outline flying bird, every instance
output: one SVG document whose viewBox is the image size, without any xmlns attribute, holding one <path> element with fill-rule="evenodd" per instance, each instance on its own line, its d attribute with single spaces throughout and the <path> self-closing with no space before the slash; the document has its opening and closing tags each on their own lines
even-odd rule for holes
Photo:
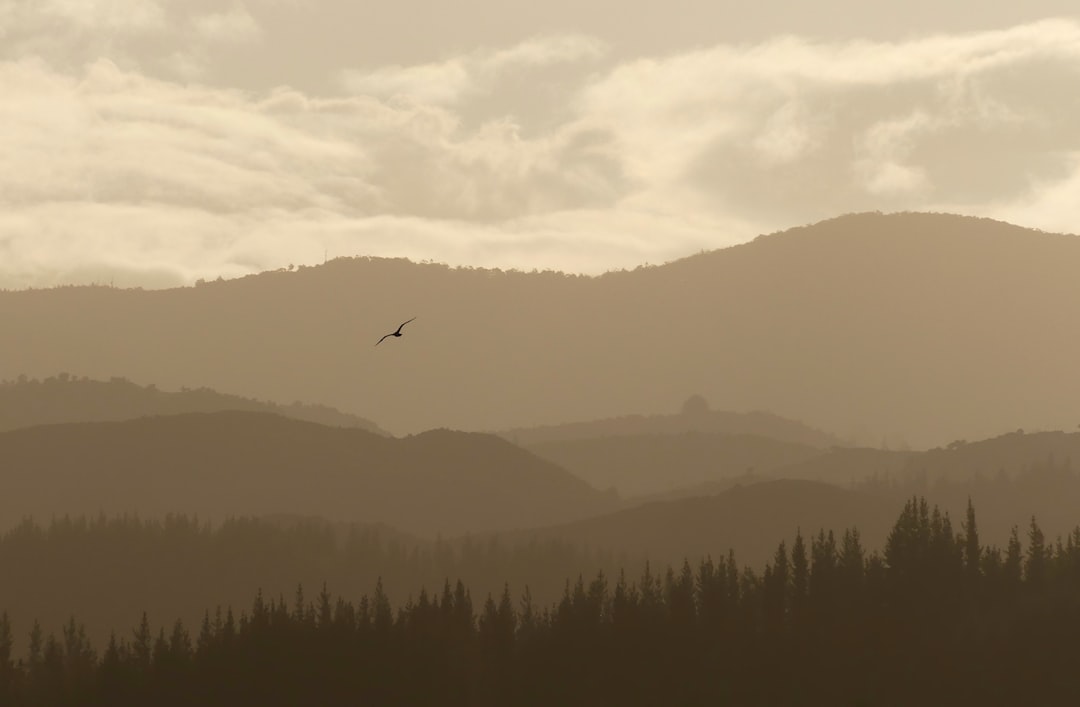
<svg viewBox="0 0 1080 707">
<path fill-rule="evenodd" d="M 398 327 L 396 331 L 385 335 L 379 339 L 375 346 L 378 346 L 382 341 L 391 336 L 396 337 L 402 337 L 402 328 L 407 324 L 416 319 L 414 316 L 413 318 L 404 322 Z"/>
</svg>

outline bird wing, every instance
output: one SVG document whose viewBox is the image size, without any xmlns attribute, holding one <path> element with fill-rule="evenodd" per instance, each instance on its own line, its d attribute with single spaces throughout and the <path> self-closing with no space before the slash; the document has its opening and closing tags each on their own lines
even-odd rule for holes
<svg viewBox="0 0 1080 707">
<path fill-rule="evenodd" d="M 416 317 L 413 317 L 413 318 L 407 321 L 402 323 L 398 328 L 395 333 L 400 333 L 403 327 L 407 324 L 416 319 Z"/>
<path fill-rule="evenodd" d="M 387 334 L 382 337 L 378 341 L 375 346 L 378 346 L 382 341 L 391 336 L 393 336 L 393 334 Z"/>
</svg>

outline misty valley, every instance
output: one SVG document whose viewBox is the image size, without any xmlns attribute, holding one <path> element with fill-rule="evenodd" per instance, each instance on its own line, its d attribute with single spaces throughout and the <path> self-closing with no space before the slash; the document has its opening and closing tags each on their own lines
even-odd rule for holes
<svg viewBox="0 0 1080 707">
<path fill-rule="evenodd" d="M 0 292 L 5 344 L 0 379 L 0 706 L 165 705 L 1069 705 L 1080 704 L 1080 326 L 1080 240 L 983 219 L 936 214 L 852 214 L 669 263 L 594 276 L 444 266 L 396 259 L 353 258 L 164 290 L 72 286 Z"/>
</svg>

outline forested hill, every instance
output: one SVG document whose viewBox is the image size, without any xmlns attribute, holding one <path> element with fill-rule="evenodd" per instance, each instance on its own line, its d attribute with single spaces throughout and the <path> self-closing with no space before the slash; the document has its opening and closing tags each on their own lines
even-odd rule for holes
<svg viewBox="0 0 1080 707">
<path fill-rule="evenodd" d="M 708 409 L 706 401 L 699 396 L 692 396 L 684 405 L 683 411 L 675 414 L 627 415 L 603 419 L 500 431 L 500 435 L 526 447 L 608 437 L 625 437 L 641 435 L 684 435 L 688 433 L 751 436 L 815 448 L 826 448 L 843 443 L 838 438 L 797 421 L 766 412 L 739 412 Z"/>
<path fill-rule="evenodd" d="M 800 530 L 806 536 L 824 529 L 842 533 L 845 528 L 858 527 L 867 548 L 881 548 L 892 519 L 905 502 L 810 481 L 779 480 L 734 487 L 716 495 L 652 502 L 600 516 L 545 528 L 523 531 L 505 536 L 508 541 L 559 540 L 582 546 L 607 549 L 634 558 L 648 558 L 655 562 L 677 563 L 684 558 L 718 557 L 733 549 L 740 562 L 755 566 L 765 562 L 775 548 L 777 538 L 790 537 Z"/>
<path fill-rule="evenodd" d="M 766 478 L 779 470 L 801 462 L 809 462 L 823 455 L 822 450 L 804 444 L 780 441 L 754 435 L 731 435 L 719 433 L 687 432 L 680 434 L 664 434 L 613 436 L 540 442 L 525 447 L 536 454 L 555 463 L 600 489 L 615 488 L 623 498 L 684 490 L 706 483 L 729 484 L 732 479 L 743 477 Z"/>
<path fill-rule="evenodd" d="M 673 409 L 690 394 L 700 394 L 721 410 L 766 410 L 865 444 L 878 444 L 883 438 L 921 448 L 986 437 L 1007 429 L 1074 429 L 1080 389 L 1075 363 L 1080 359 L 1080 238 L 1038 232 L 984 219 L 934 214 L 850 215 L 664 265 L 592 277 L 470 269 L 378 259 L 337 259 L 324 265 L 158 292 L 95 287 L 0 293 L 0 322 L 6 339 L 0 378 L 51 376 L 58 371 L 104 379 L 117 375 L 169 389 L 204 386 L 266 400 L 315 402 L 371 417 L 396 434 L 442 426 L 478 430 L 500 430 Z M 377 339 L 414 315 L 403 337 L 374 346 Z"/>
<path fill-rule="evenodd" d="M 1076 705 L 1080 699 L 1077 593 L 1080 589 L 1080 526 L 1062 543 L 1049 544 L 1035 522 L 1001 549 L 981 541 L 975 509 L 969 507 L 960 530 L 922 499 L 912 499 L 900 512 L 881 553 L 867 554 L 854 534 L 787 537 L 763 567 L 745 567 L 724 556 L 615 575 L 593 574 L 569 581 L 555 606 L 533 601 L 527 591 L 509 587 L 487 596 L 451 579 L 434 588 L 420 587 L 397 611 L 381 583 L 360 598 L 311 591 L 290 597 L 256 594 L 250 603 L 207 612 L 199 623 L 136 619 L 97 649 L 73 616 L 59 635 L 31 629 L 31 647 L 12 652 L 13 622 L 0 613 L 0 703 L 16 707 L 85 704 L 129 705 L 352 704 L 454 706 L 749 705 Z"/>
<path fill-rule="evenodd" d="M 65 372 L 40 380 L 21 377 L 15 380 L 0 383 L 0 431 L 45 424 L 123 420 L 146 416 L 233 410 L 276 413 L 286 417 L 332 426 L 358 428 L 384 435 L 388 434 L 372 421 L 322 405 L 295 402 L 282 405 L 221 393 L 207 388 L 193 389 L 185 388 L 177 392 L 160 391 L 154 384 L 140 385 L 121 377 L 114 377 L 107 381 L 73 377 Z"/>
<path fill-rule="evenodd" d="M 0 495 L 0 526 L 9 527 L 28 515 L 45 519 L 53 516 L 127 512 L 155 518 L 167 513 L 195 514 L 209 521 L 233 516 L 291 513 L 367 523 L 384 522 L 405 531 L 428 536 L 528 527 L 586 517 L 615 507 L 618 502 L 554 465 L 491 435 L 436 430 L 396 440 L 358 429 L 332 428 L 264 413 L 224 412 L 142 418 L 131 421 L 48 425 L 0 433 L 0 473 L 6 492 Z"/>
</svg>

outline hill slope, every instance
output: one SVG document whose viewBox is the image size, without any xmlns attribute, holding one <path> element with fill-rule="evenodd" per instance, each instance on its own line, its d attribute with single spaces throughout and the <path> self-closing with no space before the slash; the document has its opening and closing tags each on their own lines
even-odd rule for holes
<svg viewBox="0 0 1080 707">
<path fill-rule="evenodd" d="M 750 435 L 687 432 L 682 434 L 617 436 L 551 441 L 527 445 L 527 449 L 578 476 L 597 488 L 615 488 L 622 497 L 660 493 L 693 485 L 752 474 L 769 474 L 775 470 L 818 457 L 822 450 L 807 445 Z"/>
<path fill-rule="evenodd" d="M 101 381 L 73 378 L 65 373 L 42 381 L 25 379 L 0 384 L 0 431 L 45 424 L 122 420 L 148 416 L 233 410 L 276 413 L 286 417 L 332 426 L 359 428 L 382 435 L 388 435 L 372 421 L 322 405 L 307 405 L 296 402 L 290 405 L 279 405 L 221 393 L 206 388 L 195 390 L 185 389 L 178 392 L 164 392 L 153 385 L 141 386 L 122 378 Z"/>
<path fill-rule="evenodd" d="M 172 513 L 198 514 L 203 520 L 220 520 L 230 516 L 284 513 L 321 516 L 331 520 L 383 522 L 405 531 L 429 536 L 527 527 L 579 518 L 611 509 L 617 502 L 557 467 L 491 435 L 437 430 L 402 439 L 385 438 L 362 430 L 328 427 L 261 413 L 227 412 L 146 418 L 128 421 L 41 426 L 0 433 L 0 478 L 6 493 L 0 495 L 0 526 L 9 526 L 26 516 L 45 518 L 55 515 L 135 512 L 152 517 Z"/>
<path fill-rule="evenodd" d="M 841 444 L 838 438 L 810 427 L 802 423 L 773 414 L 759 411 L 742 413 L 730 411 L 702 409 L 675 414 L 629 415 L 597 420 L 506 430 L 498 433 L 503 437 L 527 447 L 550 443 L 606 437 L 624 437 L 640 435 L 677 435 L 691 433 L 734 435 L 750 435 L 807 446 L 823 448 Z"/>
<path fill-rule="evenodd" d="M 1080 240 L 982 219 L 924 214 L 844 216 L 665 265 L 593 278 L 464 269 L 394 260 L 340 259 L 322 266 L 162 291 L 80 288 L 0 293 L 0 320 L 6 337 L 0 377 L 45 376 L 64 370 L 101 379 L 119 375 L 169 388 L 206 386 L 273 401 L 310 400 L 370 415 L 394 433 L 440 426 L 491 430 L 614 416 L 630 410 L 668 410 L 694 392 L 726 410 L 769 410 L 871 445 L 886 437 L 922 448 L 1018 428 L 1071 429 L 1078 423 L 1080 339 Z M 374 347 L 377 338 L 414 315 L 405 336 Z"/>
<path fill-rule="evenodd" d="M 840 538 L 846 528 L 857 527 L 866 548 L 880 548 L 904 503 L 811 481 L 779 480 L 735 487 L 717 495 L 651 503 L 576 522 L 515 534 L 515 538 L 557 539 L 625 553 L 630 558 L 646 556 L 653 562 L 674 563 L 707 555 L 718 557 L 733 549 L 740 564 L 758 568 L 771 559 L 780 541 L 791 540 L 800 529 L 806 541 L 822 529 L 833 530 Z"/>
</svg>

